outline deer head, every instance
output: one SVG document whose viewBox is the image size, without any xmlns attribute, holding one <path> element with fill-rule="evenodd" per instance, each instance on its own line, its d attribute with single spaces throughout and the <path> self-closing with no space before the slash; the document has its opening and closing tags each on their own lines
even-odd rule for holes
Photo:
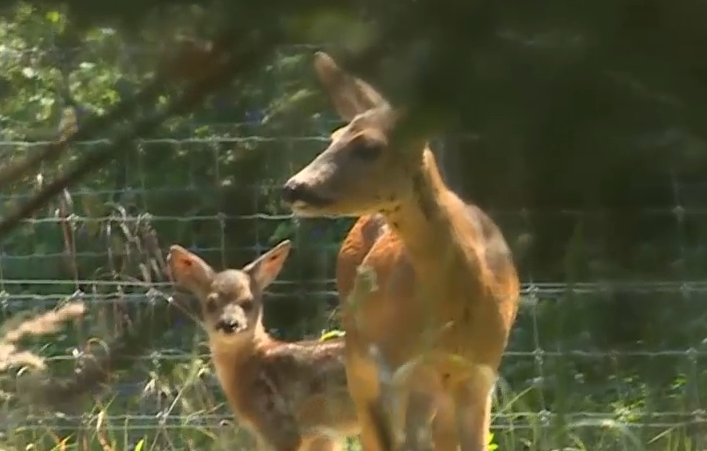
<svg viewBox="0 0 707 451">
<path fill-rule="evenodd" d="M 177 244 L 169 248 L 168 261 L 171 274 L 175 282 L 193 293 L 200 301 L 203 312 L 203 323 L 211 340 L 230 341 L 251 337 L 262 325 L 262 301 L 264 289 L 276 278 L 288 256 L 291 246 L 290 240 L 285 240 L 240 270 L 232 269 L 217 272 L 202 259 Z"/>
<path fill-rule="evenodd" d="M 424 142 L 410 146 L 394 142 L 391 132 L 402 113 L 396 110 L 369 84 L 344 72 L 331 57 L 321 51 L 315 55 L 314 66 L 324 88 L 328 93 L 338 113 L 347 124 L 333 132 L 329 146 L 302 170 L 290 178 L 282 188 L 282 199 L 297 213 L 304 216 L 317 216 L 329 214 L 357 216 L 378 211 L 392 210 L 413 195 L 413 176 L 423 164 Z"/>
</svg>

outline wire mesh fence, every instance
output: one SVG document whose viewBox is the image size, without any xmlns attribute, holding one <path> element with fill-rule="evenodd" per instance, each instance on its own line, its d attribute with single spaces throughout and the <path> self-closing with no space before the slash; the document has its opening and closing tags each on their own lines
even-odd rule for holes
<svg viewBox="0 0 707 451">
<path fill-rule="evenodd" d="M 294 257 L 269 294 L 264 321 L 274 335 L 287 339 L 318 335 L 322 329 L 335 326 L 330 314 L 337 301 L 333 275 L 336 250 L 350 220 L 296 221 L 278 205 L 276 176 L 262 184 L 231 187 L 222 183 L 223 147 L 254 142 L 275 144 L 262 150 L 264 161 L 294 167 L 301 156 L 322 146 L 326 136 L 314 135 L 306 137 L 255 138 L 154 139 L 141 141 L 134 159 L 127 164 L 124 188 L 84 186 L 70 192 L 72 211 L 67 216 L 58 204 L 29 220 L 3 246 L 0 260 L 2 304 L 6 314 L 28 309 L 44 310 L 77 292 L 97 312 L 119 297 L 129 304 L 147 303 L 144 292 L 127 280 L 116 280 L 113 275 L 121 272 L 115 247 L 105 229 L 113 218 L 100 209 L 114 200 L 129 209 L 128 222 L 147 212 L 164 245 L 177 242 L 200 254 L 215 266 L 241 266 L 283 237 L 294 237 Z M 601 323 L 607 303 L 626 303 L 626 297 L 648 304 L 660 300 L 688 313 L 697 311 L 707 292 L 707 282 L 699 280 L 633 281 L 629 280 L 549 281 L 533 278 L 533 268 L 525 268 L 521 312 L 504 362 L 495 419 L 496 439 L 508 447 L 526 440 L 551 442 L 559 428 L 601 444 L 627 439 L 615 430 L 635 429 L 639 442 L 645 444 L 672 429 L 687 428 L 686 434 L 696 437 L 703 420 L 700 386 L 704 383 L 703 362 L 707 359 L 701 318 L 679 325 L 680 331 L 670 329 L 671 318 L 653 318 L 654 324 L 644 324 L 641 342 L 615 347 L 605 337 L 616 333 L 614 322 Z M 221 434 L 232 419 L 209 368 L 203 335 L 196 324 L 180 324 L 135 366 L 134 372 L 110 388 L 97 411 L 94 406 L 59 420 L 41 413 L 5 423 L 14 431 L 30 429 L 92 427 L 99 411 L 105 412 L 103 429 L 130 436 L 133 442 L 146 434 L 164 435 L 154 440 L 191 441 L 180 436 L 209 428 Z M 74 330 L 45 345 L 44 354 L 53 362 L 74 359 L 73 348 L 90 337 L 90 332 Z M 529 212 L 490 211 L 495 217 L 519 220 Z M 0 195 L 5 206 L 27 193 Z M 172 184 L 159 182 L 169 160 Z M 69 223 L 73 238 L 67 242 L 61 225 Z M 4 142 L 4 151 L 32 144 Z M 169 282 L 155 283 L 156 289 L 171 292 Z M 584 215 L 587 211 L 563 211 L 558 215 Z M 153 160 L 153 148 L 164 154 Z"/>
<path fill-rule="evenodd" d="M 6 315 L 29 309 L 44 310 L 78 293 L 96 314 L 51 342 L 36 343 L 54 366 L 74 359 L 79 345 L 92 337 L 111 335 L 111 311 L 116 299 L 135 308 L 164 300 L 147 297 L 145 285 L 115 276 L 136 270 L 123 264 L 124 249 L 106 229 L 113 226 L 112 206 L 125 207 L 128 222 L 148 215 L 164 246 L 177 242 L 202 256 L 215 267 L 242 266 L 284 237 L 294 238 L 294 254 L 268 294 L 264 322 L 274 335 L 287 340 L 318 336 L 323 329 L 337 326 L 332 312 L 338 302 L 333 278 L 337 248 L 352 220 L 346 219 L 295 220 L 280 206 L 277 191 L 281 182 L 323 148 L 336 121 L 310 106 L 299 106 L 283 119 L 266 120 L 276 99 L 290 98 L 302 88 L 277 81 L 301 73 L 299 54 L 310 49 L 284 50 L 262 84 L 238 96 L 245 107 L 237 111 L 220 97 L 210 105 L 218 113 L 178 123 L 126 150 L 121 160 L 43 211 L 25 222 L 0 248 L 0 302 Z M 548 449 L 582 442 L 588 447 L 634 449 L 662 441 L 702 440 L 704 415 L 701 388 L 705 382 L 704 316 L 701 311 L 707 287 L 695 269 L 704 253 L 696 244 L 694 218 L 705 214 L 691 205 L 677 177 L 673 179 L 674 208 L 643 209 L 639 213 L 646 225 L 658 219 L 675 225 L 672 233 L 661 242 L 646 242 L 647 252 L 634 258 L 650 260 L 650 248 L 671 245 L 677 268 L 649 280 L 625 274 L 613 278 L 597 256 L 595 237 L 581 236 L 568 242 L 562 259 L 551 264 L 565 268 L 561 275 L 545 266 L 538 270 L 533 261 L 521 264 L 523 298 L 519 317 L 502 367 L 494 425 L 500 449 Z M 67 415 L 36 412 L 18 418 L 11 410 L 3 413 L 6 437 L 18 435 L 35 437 L 63 431 L 99 431 L 133 444 L 146 436 L 162 449 L 207 449 L 215 438 L 237 433 L 210 368 L 203 334 L 195 323 L 183 322 L 157 341 L 149 355 L 136 356 L 136 366 L 91 405 L 83 403 Z M 503 209 L 484 204 L 511 239 L 534 228 L 533 221 L 539 217 L 601 225 L 603 212 L 590 209 Z M 8 131 L 0 144 L 0 155 L 8 159 L 39 149 L 44 140 L 19 139 Z M 458 185 L 465 177 L 457 158 L 461 151 L 441 141 L 435 147 L 444 150 L 445 176 Z M 39 180 L 25 180 L 25 184 L 0 195 L 1 215 L 29 194 Z M 101 140 L 74 144 L 74 156 L 90 152 Z M 151 287 L 169 293 L 172 285 L 161 281 Z M 47 176 L 62 168 L 62 163 L 39 171 Z M 28 123 L 23 112 L 11 124 Z M 239 119 L 222 123 L 219 113 Z M 116 67 L 130 66 L 123 55 Z"/>
</svg>

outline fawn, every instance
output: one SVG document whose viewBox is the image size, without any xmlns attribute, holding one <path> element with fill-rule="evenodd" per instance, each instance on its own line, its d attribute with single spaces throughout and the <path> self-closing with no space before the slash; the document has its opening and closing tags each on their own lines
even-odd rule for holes
<svg viewBox="0 0 707 451">
<path fill-rule="evenodd" d="M 278 275 L 289 253 L 290 241 L 283 241 L 241 270 L 227 269 L 218 273 L 199 257 L 177 245 L 170 246 L 168 258 L 169 269 L 175 282 L 195 294 L 201 302 L 203 313 L 203 325 L 207 332 L 212 360 L 218 379 L 230 406 L 241 423 L 255 435 L 260 447 L 279 451 L 340 449 L 341 436 L 358 435 L 356 411 L 347 389 L 346 374 L 344 363 L 344 344 L 342 339 L 302 341 L 291 343 L 280 342 L 269 336 L 262 324 L 262 308 L 263 291 Z"/>
<path fill-rule="evenodd" d="M 314 65 L 319 78 L 345 125 L 332 133 L 330 145 L 282 186 L 282 197 L 296 215 L 313 217 L 327 215 L 359 216 L 339 251 L 336 273 L 346 345 L 346 363 L 349 388 L 357 408 L 363 450 L 378 451 L 401 443 L 379 425 L 382 411 L 376 361 L 368 350 L 374 344 L 393 370 L 423 355 L 427 357 L 408 378 L 407 421 L 431 422 L 434 449 L 474 451 L 487 449 L 492 394 L 498 369 L 518 310 L 519 282 L 511 251 L 496 223 L 476 205 L 465 203 L 444 184 L 428 142 L 398 143 L 392 130 L 405 113 L 393 107 L 371 85 L 343 71 L 328 54 L 317 52 Z M 378 288 L 353 307 L 347 302 L 360 264 L 375 272 Z M 451 355 L 463 357 L 467 365 L 460 365 Z"/>
</svg>

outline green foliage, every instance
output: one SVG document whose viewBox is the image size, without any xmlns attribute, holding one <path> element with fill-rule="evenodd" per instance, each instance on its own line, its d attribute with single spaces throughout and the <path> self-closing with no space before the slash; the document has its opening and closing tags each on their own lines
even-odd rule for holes
<svg viewBox="0 0 707 451">
<path fill-rule="evenodd" d="M 438 96 L 466 100 L 455 133 L 445 140 L 444 162 L 455 187 L 493 211 L 511 242 L 520 234 L 532 236 L 532 249 L 520 266 L 523 279 L 534 284 L 524 301 L 504 364 L 492 445 L 500 450 L 593 449 L 701 449 L 684 425 L 697 419 L 699 394 L 707 384 L 704 367 L 704 293 L 688 283 L 673 291 L 585 287 L 583 282 L 622 280 L 687 282 L 705 278 L 705 233 L 701 182 L 707 163 L 701 118 L 704 94 L 696 81 L 704 69 L 688 36 L 700 36 L 689 9 L 649 3 L 640 13 L 622 2 L 600 2 L 567 11 L 555 3 L 535 11 L 510 3 L 497 20 L 475 29 L 479 36 L 449 72 L 464 79 L 474 97 L 451 81 Z M 100 299 L 116 294 L 107 283 L 121 268 L 122 247 L 107 230 L 115 202 L 127 206 L 128 214 L 150 213 L 163 243 L 197 247 L 210 262 L 239 266 L 281 239 L 292 238 L 296 247 L 266 307 L 266 325 L 283 338 L 299 338 L 326 330 L 321 339 L 342 336 L 327 320 L 336 301 L 332 279 L 337 246 L 352 220 L 291 220 L 278 201 L 277 186 L 321 150 L 335 121 L 324 98 L 316 91 L 309 58 L 313 49 L 302 45 L 280 48 L 252 78 L 234 83 L 189 116 L 169 121 L 159 132 L 124 150 L 119 161 L 71 192 L 66 222 L 47 220 L 64 214 L 58 199 L 3 243 L 0 261 L 0 295 L 4 310 L 44 308 L 79 289 Z M 49 1 L 9 6 L 0 22 L 0 149 L 6 162 L 36 151 L 38 143 L 53 138 L 64 107 L 74 102 L 80 112 L 102 113 L 146 82 L 176 31 L 199 35 L 205 13 L 175 3 L 141 19 L 145 26 L 136 31 L 79 24 L 58 5 Z M 19 427 L 5 439 L 13 450 L 32 442 L 36 449 L 81 449 L 84 438 L 91 449 L 178 450 L 236 449 L 248 441 L 234 428 L 198 424 L 197 418 L 229 419 L 200 345 L 201 334 L 193 324 L 182 324 L 165 337 L 160 354 L 139 362 L 133 375 L 141 390 L 97 405 L 86 437 L 54 436 L 56 428 Z M 0 201 L 6 210 L 94 146 L 90 142 L 74 145 L 67 158 L 3 192 Z M 88 15 L 139 14 L 156 2 L 76 2 Z M 46 355 L 66 355 L 95 330 L 77 330 L 38 345 Z M 379 82 L 401 96 L 408 76 L 392 68 Z M 620 20 L 645 14 L 646 25 Z M 321 27 L 344 28 L 335 16 Z M 93 318 L 110 330 L 111 316 Z M 67 224 L 74 241 L 68 245 L 63 224 Z M 327 30 L 315 29 L 313 36 L 327 36 Z M 103 411 L 103 429 L 94 423 Z M 432 24 L 443 15 L 430 11 Z M 627 14 L 613 14 L 623 4 Z M 639 355 L 647 349 L 661 355 Z"/>
<path fill-rule="evenodd" d="M 334 329 L 335 330 L 323 331 L 319 341 L 327 341 L 335 338 L 339 338 L 345 336 L 345 332 L 340 330 Z"/>
<path fill-rule="evenodd" d="M 495 443 L 494 438 L 494 434 L 492 431 L 489 435 L 488 440 L 488 451 L 495 451 L 499 448 L 498 447 L 497 443 Z"/>
</svg>

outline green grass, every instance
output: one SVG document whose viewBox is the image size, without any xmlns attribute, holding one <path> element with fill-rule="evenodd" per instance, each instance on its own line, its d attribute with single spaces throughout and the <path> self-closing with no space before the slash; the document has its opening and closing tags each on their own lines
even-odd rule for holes
<svg viewBox="0 0 707 451">
<path fill-rule="evenodd" d="M 119 451 L 227 451 L 253 449 L 253 442 L 248 434 L 235 425 L 215 380 L 203 343 L 194 343 L 193 352 L 169 366 L 155 367 L 155 360 L 145 359 L 137 369 L 133 380 L 141 384 L 143 391 L 135 396 L 106 397 L 94 403 L 74 406 L 76 415 L 59 416 L 40 412 L 31 413 L 45 417 L 44 425 L 35 422 L 28 424 L 27 411 L 4 409 L 0 416 L 9 427 L 1 437 L 0 451 L 54 450 Z M 686 401 L 683 416 L 676 412 L 676 397 L 664 398 L 664 404 L 650 405 L 656 411 L 672 411 L 673 420 L 651 421 L 656 426 L 642 426 L 648 417 L 648 399 L 617 399 L 612 402 L 600 403 L 602 396 L 577 398 L 575 389 L 565 390 L 572 395 L 554 399 L 548 408 L 554 415 L 536 409 L 539 399 L 548 399 L 548 390 L 534 384 L 520 391 L 502 380 L 498 382 L 492 446 L 497 451 L 525 450 L 532 451 L 564 450 L 619 451 L 700 451 L 705 437 L 699 427 L 689 425 L 686 419 L 692 417 Z M 582 412 L 604 412 L 599 416 L 577 416 Z M 356 441 L 350 440 L 349 449 L 358 449 Z"/>
</svg>

